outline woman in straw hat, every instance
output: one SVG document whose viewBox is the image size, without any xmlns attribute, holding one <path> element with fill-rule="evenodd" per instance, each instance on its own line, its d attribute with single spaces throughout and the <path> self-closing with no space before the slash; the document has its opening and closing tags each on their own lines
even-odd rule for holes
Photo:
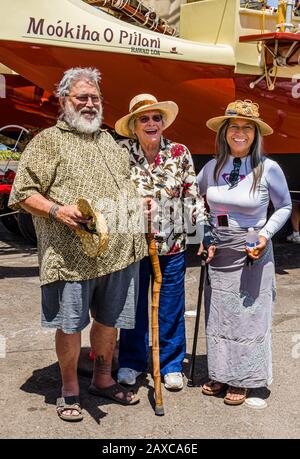
<svg viewBox="0 0 300 459">
<path fill-rule="evenodd" d="M 271 335 L 272 308 L 275 297 L 274 261 L 271 238 L 285 223 L 291 213 L 291 201 L 285 177 L 279 165 L 274 161 L 264 156 L 262 152 L 262 136 L 270 135 L 273 131 L 259 116 L 259 106 L 248 100 L 242 101 L 238 100 L 228 105 L 225 115 L 207 120 L 207 127 L 217 133 L 215 158 L 207 163 L 198 176 L 198 182 L 201 195 L 205 195 L 209 206 L 212 230 L 214 239 L 209 249 L 208 279 L 205 291 L 206 326 L 209 381 L 203 385 L 202 392 L 207 395 L 215 395 L 227 388 L 224 402 L 231 405 L 237 405 L 244 402 L 249 388 L 256 388 L 268 385 L 272 382 Z M 247 230 L 251 227 L 256 230 L 257 244 L 253 250 L 245 245 Z M 267 212 L 270 200 L 276 210 L 267 221 Z"/>
<path fill-rule="evenodd" d="M 157 202 L 156 222 L 153 231 L 163 279 L 160 292 L 159 313 L 160 364 L 166 388 L 178 390 L 183 388 L 182 365 L 186 349 L 184 314 L 184 289 L 186 232 L 183 226 L 182 216 L 187 214 L 196 221 L 202 221 L 204 212 L 203 200 L 198 196 L 196 178 L 191 156 L 186 146 L 172 142 L 163 137 L 163 131 L 173 123 L 178 113 L 178 106 L 172 101 L 159 102 L 152 94 L 140 94 L 132 99 L 129 106 L 129 114 L 118 120 L 115 126 L 116 132 L 127 139 L 120 141 L 121 145 L 127 148 L 130 154 L 131 168 L 131 176 L 141 197 L 149 197 Z M 118 374 L 118 382 L 134 385 L 137 377 L 147 369 L 148 339 L 148 290 L 152 271 L 149 256 L 141 262 L 140 273 L 140 288 L 136 319 L 136 326 L 134 330 L 121 330 L 119 353 L 120 368 Z"/>
</svg>

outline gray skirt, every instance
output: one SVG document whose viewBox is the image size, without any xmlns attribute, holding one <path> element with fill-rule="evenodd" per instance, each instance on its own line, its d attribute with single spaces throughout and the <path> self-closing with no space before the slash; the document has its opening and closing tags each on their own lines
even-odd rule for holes
<svg viewBox="0 0 300 459">
<path fill-rule="evenodd" d="M 217 241 L 217 249 L 214 258 L 208 266 L 208 270 L 205 288 L 205 305 L 208 369 L 210 379 L 225 383 L 237 387 L 254 388 L 269 385 L 272 381 L 272 363 L 271 340 L 272 313 L 275 296 L 275 275 L 272 242 L 269 241 L 262 257 L 251 265 L 247 265 L 244 247 L 246 234 L 246 229 L 240 228 L 214 228 Z"/>
</svg>

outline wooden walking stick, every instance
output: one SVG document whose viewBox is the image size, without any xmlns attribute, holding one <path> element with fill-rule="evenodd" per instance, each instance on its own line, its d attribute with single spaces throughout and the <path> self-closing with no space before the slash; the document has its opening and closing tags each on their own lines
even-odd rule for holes
<svg viewBox="0 0 300 459">
<path fill-rule="evenodd" d="M 153 371 L 155 402 L 155 414 L 159 416 L 164 416 L 164 411 L 161 387 L 160 362 L 159 335 L 159 323 L 158 316 L 159 306 L 160 290 L 162 282 L 162 275 L 161 273 L 159 259 L 156 248 L 156 244 L 153 233 L 151 233 L 151 214 L 149 214 L 148 223 L 149 226 L 147 236 L 149 253 L 154 275 L 152 291 L 152 351 Z M 149 203 L 148 208 L 149 210 Z"/>
</svg>

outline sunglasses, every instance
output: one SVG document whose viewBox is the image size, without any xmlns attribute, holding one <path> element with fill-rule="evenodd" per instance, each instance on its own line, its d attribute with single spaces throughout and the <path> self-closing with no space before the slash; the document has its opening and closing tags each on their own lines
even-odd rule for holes
<svg viewBox="0 0 300 459">
<path fill-rule="evenodd" d="M 136 118 L 143 124 L 144 124 L 150 121 L 151 118 L 154 122 L 161 122 L 163 118 L 161 114 L 155 114 L 157 115 L 152 115 L 151 117 L 146 115 Z"/>
<path fill-rule="evenodd" d="M 230 188 L 232 188 L 236 186 L 239 180 L 239 173 L 241 165 L 241 159 L 239 158 L 234 158 L 233 163 L 233 169 L 230 173 L 228 179 L 229 184 L 230 182 Z"/>
</svg>

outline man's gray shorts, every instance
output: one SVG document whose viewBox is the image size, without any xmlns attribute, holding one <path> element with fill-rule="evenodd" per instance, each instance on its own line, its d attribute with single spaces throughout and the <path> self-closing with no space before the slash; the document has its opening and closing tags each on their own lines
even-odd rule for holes
<svg viewBox="0 0 300 459">
<path fill-rule="evenodd" d="M 139 268 L 139 262 L 135 262 L 124 269 L 95 279 L 80 281 L 58 281 L 42 286 L 42 326 L 52 328 L 57 328 L 68 334 L 79 332 L 85 328 L 90 322 L 90 317 L 89 310 L 91 311 L 91 315 L 95 321 L 107 326 L 117 328 L 132 329 L 135 325 L 135 315 L 138 296 Z"/>
</svg>

